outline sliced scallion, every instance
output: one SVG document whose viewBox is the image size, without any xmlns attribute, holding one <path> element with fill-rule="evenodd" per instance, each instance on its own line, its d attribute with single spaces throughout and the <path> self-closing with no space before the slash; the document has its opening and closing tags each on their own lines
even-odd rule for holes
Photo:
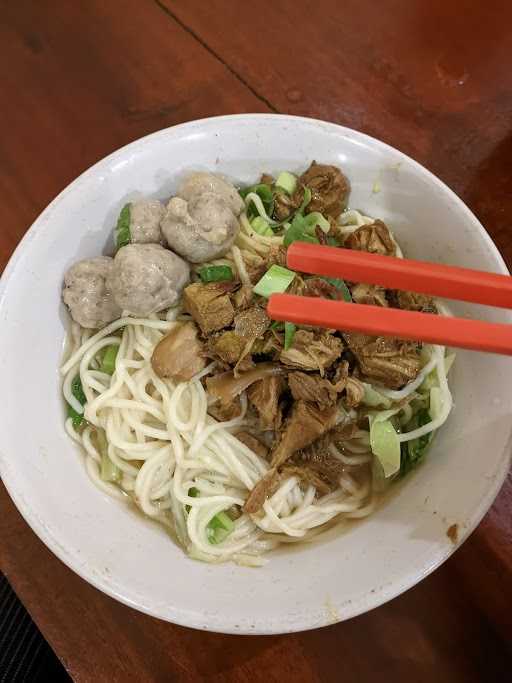
<svg viewBox="0 0 512 683">
<path fill-rule="evenodd" d="M 208 540 L 212 544 L 218 544 L 225 540 L 225 538 L 231 534 L 234 529 L 234 521 L 228 516 L 226 512 L 222 511 L 213 516 L 206 528 Z"/>
<path fill-rule="evenodd" d="M 264 236 L 273 236 L 274 234 L 268 222 L 262 217 L 258 214 L 250 223 L 253 230 L 257 233 Z"/>
<path fill-rule="evenodd" d="M 281 266 L 273 264 L 253 288 L 254 293 L 260 296 L 267 298 L 276 293 L 284 293 L 292 282 L 296 273 Z"/>
<path fill-rule="evenodd" d="M 279 174 L 275 183 L 276 188 L 280 188 L 290 195 L 294 193 L 297 185 L 297 178 L 294 174 L 284 171 Z"/>
<path fill-rule="evenodd" d="M 341 294 L 344 301 L 348 302 L 352 302 L 352 298 L 349 290 L 346 284 L 343 279 L 329 277 L 325 276 L 323 279 L 334 286 L 338 290 L 339 290 Z"/>
<path fill-rule="evenodd" d="M 228 281 L 233 280 L 234 276 L 231 267 L 226 265 L 217 265 L 215 266 L 205 266 L 199 270 L 199 274 L 202 281 L 206 283 L 209 282 L 213 282 Z"/>
<path fill-rule="evenodd" d="M 115 368 L 117 355 L 119 350 L 119 346 L 115 344 L 106 347 L 101 364 L 100 370 L 110 375 L 114 374 Z"/>
<path fill-rule="evenodd" d="M 296 330 L 296 325 L 290 322 L 284 322 L 284 350 L 286 351 L 292 346 Z"/>
</svg>

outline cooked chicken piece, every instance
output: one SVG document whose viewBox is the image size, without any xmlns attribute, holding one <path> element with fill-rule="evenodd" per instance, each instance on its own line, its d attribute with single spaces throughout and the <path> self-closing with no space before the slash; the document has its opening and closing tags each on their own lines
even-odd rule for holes
<svg viewBox="0 0 512 683">
<path fill-rule="evenodd" d="M 268 253 L 265 259 L 265 265 L 267 269 L 274 265 L 278 265 L 283 267 L 287 267 L 286 253 L 287 255 L 287 248 L 281 245 L 271 245 Z"/>
<path fill-rule="evenodd" d="M 359 283 L 351 287 L 351 295 L 354 303 L 360 304 L 381 306 L 382 307 L 388 307 L 389 305 L 386 296 L 386 292 L 384 288 L 377 285 L 370 285 Z"/>
<path fill-rule="evenodd" d="M 311 200 L 306 209 L 306 214 L 317 211 L 327 216 L 331 216 L 335 218 L 340 214 L 345 207 L 350 189 L 349 181 L 341 171 L 336 167 L 331 165 L 317 164 L 314 160 L 305 173 L 300 177 L 299 182 L 310 189 L 312 194 Z"/>
<path fill-rule="evenodd" d="M 189 267 L 187 263 L 171 251 L 156 244 L 129 244 L 119 250 L 116 254 L 113 267 L 108 276 L 107 283 L 110 288 L 119 307 L 133 315 L 144 317 L 167 308 L 175 304 L 181 295 L 183 289 L 189 281 Z"/>
<path fill-rule="evenodd" d="M 298 477 L 301 482 L 307 485 L 312 485 L 315 487 L 317 494 L 324 495 L 332 491 L 331 486 L 325 481 L 321 477 L 315 470 L 305 465 L 298 465 L 286 464 L 281 471 L 281 475 L 282 479 L 292 476 Z"/>
<path fill-rule="evenodd" d="M 276 430 L 280 427 L 282 420 L 282 412 L 279 405 L 279 399 L 286 387 L 286 382 L 282 376 L 269 376 L 253 384 L 248 388 L 247 393 L 248 399 L 258 412 L 262 428 Z"/>
<path fill-rule="evenodd" d="M 264 444 L 257 438 L 248 432 L 242 431 L 235 434 L 236 438 L 240 441 L 256 454 L 263 458 L 267 457 L 269 450 L 265 444 Z"/>
<path fill-rule="evenodd" d="M 280 476 L 276 468 L 272 467 L 267 473 L 254 487 L 250 493 L 243 507 L 244 511 L 249 514 L 253 514 L 259 511 L 262 507 L 266 499 L 270 497 L 277 489 L 279 485 Z"/>
<path fill-rule="evenodd" d="M 247 340 L 242 337 L 233 330 L 228 330 L 219 335 L 208 339 L 208 343 L 211 354 L 214 358 L 219 358 L 222 362 L 232 366 L 238 362 L 242 356 L 247 345 Z"/>
<path fill-rule="evenodd" d="M 251 285 L 242 285 L 239 290 L 234 293 L 232 299 L 234 306 L 237 312 L 244 310 L 250 306 L 253 300 L 253 291 Z"/>
<path fill-rule="evenodd" d="M 234 328 L 237 334 L 248 339 L 254 339 L 263 335 L 270 324 L 270 319 L 264 309 L 257 305 L 254 305 L 249 308 L 236 314 L 234 318 Z"/>
<path fill-rule="evenodd" d="M 340 388 L 329 381 L 316 374 L 309 374 L 302 372 L 291 372 L 288 376 L 288 384 L 294 400 L 303 400 L 316 403 L 322 408 L 335 405 L 338 397 L 338 391 L 342 391 L 346 386 L 342 382 Z"/>
<path fill-rule="evenodd" d="M 241 415 L 242 411 L 241 403 L 239 396 L 226 404 L 220 403 L 214 403 L 208 407 L 208 413 L 218 421 L 222 422 L 231 420 Z"/>
<path fill-rule="evenodd" d="M 160 378 L 171 378 L 178 382 L 190 380 L 194 375 L 204 369 L 206 362 L 202 354 L 203 346 L 197 337 L 198 330 L 195 324 L 190 322 L 175 325 L 170 331 L 156 346 L 151 357 L 151 363 L 154 371 Z"/>
<path fill-rule="evenodd" d="M 364 386 L 358 379 L 349 375 L 349 361 L 343 360 L 336 369 L 336 372 L 333 381 L 336 387 L 339 392 L 345 391 L 345 395 L 344 402 L 347 408 L 352 408 L 357 406 L 363 400 L 364 394 Z"/>
<path fill-rule="evenodd" d="M 247 371 L 235 376 L 233 370 L 205 378 L 208 392 L 211 396 L 217 398 L 224 404 L 230 403 L 235 397 L 239 395 L 251 385 L 269 376 L 284 374 L 284 370 L 281 366 L 270 363 L 259 363 L 255 366 Z"/>
<path fill-rule="evenodd" d="M 421 368 L 420 357 L 416 346 L 412 343 L 390 338 L 376 337 L 353 333 L 345 333 L 344 337 L 347 344 L 356 357 L 362 375 L 368 381 L 377 383 L 393 389 L 399 389 L 416 377 Z"/>
<path fill-rule="evenodd" d="M 228 294 L 234 287 L 234 283 L 224 282 L 213 282 L 209 283 L 194 283 L 186 287 L 184 291 L 184 309 L 191 314 L 205 336 L 230 325 L 234 317 L 234 310 Z"/>
<path fill-rule="evenodd" d="M 130 243 L 162 243 L 162 235 L 160 225 L 164 209 L 163 204 L 157 200 L 141 199 L 130 204 Z"/>
<path fill-rule="evenodd" d="M 308 446 L 325 433 L 334 427 L 337 414 L 336 406 L 320 409 L 315 404 L 300 400 L 293 404 L 291 414 L 284 425 L 281 439 L 272 454 L 271 466 L 279 467 L 295 452 Z"/>
<path fill-rule="evenodd" d="M 318 370 L 323 377 L 325 369 L 329 367 L 340 357 L 343 347 L 343 345 L 340 339 L 327 332 L 315 332 L 303 330 L 298 330 L 295 334 L 291 347 L 287 350 L 283 350 L 280 355 L 280 361 L 285 365 L 307 370 Z"/>
<path fill-rule="evenodd" d="M 356 250 L 364 251 L 383 255 L 396 256 L 396 245 L 385 223 L 380 220 L 376 220 L 371 224 L 363 225 L 347 236 L 344 243 L 344 247 Z"/>
<path fill-rule="evenodd" d="M 276 220 L 282 221 L 288 218 L 300 207 L 304 197 L 304 188 L 299 185 L 293 194 L 289 195 L 284 191 L 276 193 L 274 199 L 274 208 L 273 215 Z"/>
<path fill-rule="evenodd" d="M 335 285 L 320 277 L 312 277 L 305 280 L 302 294 L 304 296 L 333 299 L 335 300 L 343 298 L 341 291 Z"/>
<path fill-rule="evenodd" d="M 121 316 L 121 309 L 115 300 L 111 289 L 108 283 L 108 277 L 112 271 L 114 262 L 112 258 L 104 256 L 79 261 L 69 268 L 64 277 L 63 301 L 68 307 L 72 318 L 83 327 L 93 329 L 101 328 Z"/>
<path fill-rule="evenodd" d="M 426 295 L 407 291 L 395 290 L 393 293 L 393 303 L 395 306 L 404 310 L 419 311 L 433 313 L 437 312 L 433 299 Z"/>
</svg>

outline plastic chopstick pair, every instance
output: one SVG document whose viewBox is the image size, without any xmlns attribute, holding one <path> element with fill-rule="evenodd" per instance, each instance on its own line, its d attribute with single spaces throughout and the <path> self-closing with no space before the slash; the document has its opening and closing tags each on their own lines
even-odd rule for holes
<svg viewBox="0 0 512 683">
<path fill-rule="evenodd" d="M 362 305 L 319 298 L 274 294 L 270 299 L 267 308 L 272 319 L 379 336 L 385 336 L 482 351 L 512 355 L 512 325 L 460 318 L 368 305 Z M 378 285 L 388 288 L 412 291 L 429 295 L 512 309 L 512 277 L 462 268 L 367 253 L 359 251 L 295 242 L 287 250 L 287 263 L 289 268 L 301 272 L 345 279 L 349 281 Z"/>
</svg>

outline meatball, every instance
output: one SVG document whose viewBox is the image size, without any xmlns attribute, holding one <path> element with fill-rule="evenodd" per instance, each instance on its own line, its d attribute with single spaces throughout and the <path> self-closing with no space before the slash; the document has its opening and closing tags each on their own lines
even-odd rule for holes
<svg viewBox="0 0 512 683">
<path fill-rule="evenodd" d="M 179 197 L 174 197 L 169 202 L 161 226 L 162 232 L 171 248 L 193 263 L 199 263 L 223 256 L 228 250 L 234 241 L 239 230 L 238 220 L 229 203 L 220 195 L 213 192 L 206 192 L 192 196 L 189 201 Z"/>
<path fill-rule="evenodd" d="M 132 243 L 160 243 L 162 239 L 160 224 L 164 209 L 165 208 L 160 201 L 143 199 L 131 203 L 130 208 L 130 234 Z"/>
<path fill-rule="evenodd" d="M 219 176 L 205 172 L 196 172 L 189 175 L 180 185 L 176 195 L 189 202 L 193 197 L 207 193 L 213 193 L 224 199 L 236 216 L 239 216 L 244 207 L 244 203 L 235 187 L 230 183 Z"/>
<path fill-rule="evenodd" d="M 123 310 L 133 315 L 144 317 L 172 306 L 179 298 L 183 289 L 189 283 L 189 266 L 179 256 L 157 244 L 130 244 L 120 249 L 115 256 L 113 267 L 108 277 L 108 282 L 118 306 Z"/>
<path fill-rule="evenodd" d="M 101 256 L 95 258 L 82 260 L 73 265 L 66 273 L 64 279 L 65 286 L 63 292 L 63 299 L 68 308 L 73 319 L 83 327 L 95 329 L 100 328 L 121 316 L 121 310 L 114 298 L 108 283 L 108 277 L 112 272 L 114 261 L 111 257 Z"/>
</svg>

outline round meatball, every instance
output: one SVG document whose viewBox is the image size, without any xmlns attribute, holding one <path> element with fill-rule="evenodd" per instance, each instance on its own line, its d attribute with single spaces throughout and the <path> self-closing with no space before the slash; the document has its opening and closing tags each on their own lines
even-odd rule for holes
<svg viewBox="0 0 512 683">
<path fill-rule="evenodd" d="M 63 292 L 63 299 L 68 308 L 73 319 L 83 327 L 95 329 L 100 328 L 121 316 L 121 310 L 114 298 L 107 280 L 113 269 L 114 261 L 111 257 L 102 256 L 94 258 L 82 260 L 73 265 L 66 273 L 64 279 L 65 286 Z"/>
<path fill-rule="evenodd" d="M 230 183 L 221 177 L 207 172 L 195 172 L 186 177 L 180 185 L 176 195 L 188 201 L 194 197 L 206 193 L 213 193 L 224 199 L 236 216 L 240 215 L 244 207 L 244 203 L 235 187 Z"/>
<path fill-rule="evenodd" d="M 142 199 L 131 203 L 130 208 L 130 230 L 132 243 L 160 243 L 162 239 L 160 224 L 163 215 L 164 207 L 160 201 L 152 200 Z"/>
<path fill-rule="evenodd" d="M 116 302 L 121 309 L 133 315 L 143 317 L 167 308 L 176 303 L 189 279 L 189 266 L 179 256 L 157 244 L 130 244 L 120 249 L 115 256 L 113 267 L 108 279 L 108 283 L 113 293 Z"/>
<path fill-rule="evenodd" d="M 239 230 L 238 220 L 227 202 L 220 196 L 212 192 L 206 192 L 192 197 L 188 202 L 180 197 L 174 197 L 169 202 L 161 226 L 162 232 L 171 248 L 193 263 L 199 263 L 223 256 L 231 246 Z"/>
</svg>

